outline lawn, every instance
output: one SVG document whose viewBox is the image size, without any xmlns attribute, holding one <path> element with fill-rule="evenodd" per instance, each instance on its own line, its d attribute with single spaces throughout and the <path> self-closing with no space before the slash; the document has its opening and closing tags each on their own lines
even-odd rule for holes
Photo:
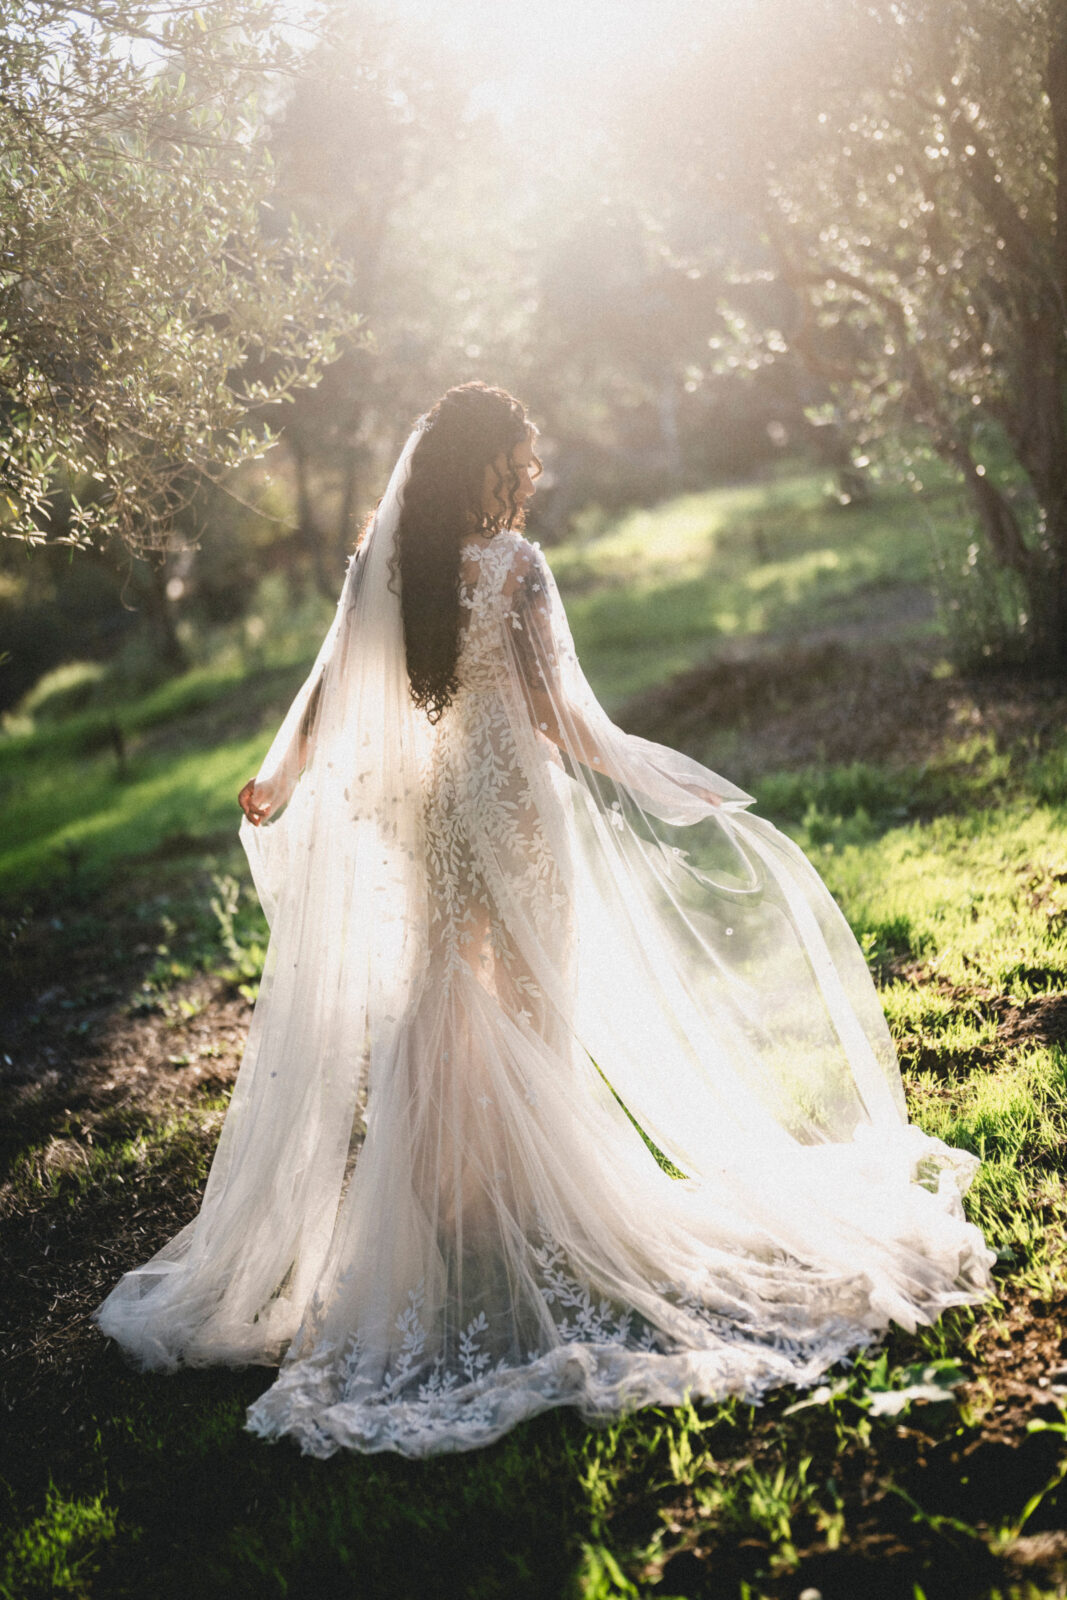
<svg viewBox="0 0 1067 1600">
<path fill-rule="evenodd" d="M 894 640 L 925 639 L 938 632 L 928 588 L 936 549 L 942 549 L 958 507 L 955 492 L 936 484 L 921 504 L 910 491 L 882 489 L 872 505 L 844 509 L 828 498 L 824 478 L 802 472 L 767 484 L 707 491 L 630 513 L 596 539 L 576 537 L 550 551 L 584 669 L 611 710 L 699 662 L 726 643 L 741 651 L 808 638 L 888 629 Z M 5 824 L 0 842 L 0 896 L 64 877 L 97 878 L 176 835 L 211 835 L 233 822 L 232 796 L 255 767 L 316 651 L 329 619 L 319 606 L 300 605 L 297 626 L 279 621 L 280 598 L 268 582 L 267 606 L 273 620 L 263 643 L 251 651 L 226 644 L 192 670 L 148 694 L 123 699 L 119 690 L 66 719 L 15 715 L 0 740 L 0 790 Z"/>
<path fill-rule="evenodd" d="M 300 671 L 299 659 L 201 670 L 191 683 L 10 736 L 0 753 L 6 822 L 0 878 L 10 1003 L 5 1024 L 0 1248 L 8 1264 L 1 1355 L 5 1411 L 0 1596 L 334 1597 L 621 1600 L 635 1596 L 793 1600 L 807 1587 L 829 1600 L 1062 1597 L 1067 1578 L 1067 1306 L 1063 1259 L 1067 1196 L 1067 687 L 951 674 L 930 618 L 860 640 L 849 630 L 917 592 L 929 553 L 894 496 L 853 514 L 828 507 L 801 481 L 685 498 L 553 553 L 584 661 L 643 733 L 657 725 L 753 786 L 763 810 L 808 848 L 865 945 L 900 1049 L 913 1117 L 928 1130 L 978 1153 L 985 1163 L 966 1203 L 998 1252 L 998 1299 L 912 1336 L 899 1331 L 810 1394 L 636 1415 L 594 1430 L 565 1412 L 539 1417 L 487 1451 L 419 1464 L 384 1456 L 313 1461 L 244 1433 L 243 1410 L 270 1379 L 262 1370 L 137 1375 L 91 1331 L 87 1315 L 121 1270 L 141 1260 L 193 1214 L 240 1052 L 262 949 L 262 929 L 233 840 L 233 792 L 254 764 Z M 724 639 L 738 655 L 727 669 L 699 664 Z M 122 762 L 107 732 L 112 716 L 124 729 Z M 643 650 L 623 649 L 630 623 Z"/>
<path fill-rule="evenodd" d="M 773 481 L 683 496 L 656 508 L 632 510 L 596 539 L 575 538 L 550 553 L 585 669 L 610 708 L 705 659 L 712 650 L 751 648 L 770 639 L 777 645 L 826 631 L 886 629 L 896 637 L 925 636 L 936 626 L 929 587 L 939 561 L 960 543 L 958 494 L 951 486 L 935 481 L 921 498 L 901 488 L 880 490 L 868 505 L 843 506 L 828 497 L 824 475 L 799 473 Z"/>
</svg>

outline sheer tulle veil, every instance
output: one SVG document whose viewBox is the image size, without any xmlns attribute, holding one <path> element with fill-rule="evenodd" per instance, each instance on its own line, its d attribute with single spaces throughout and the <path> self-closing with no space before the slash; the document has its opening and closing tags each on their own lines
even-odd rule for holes
<svg viewBox="0 0 1067 1600">
<path fill-rule="evenodd" d="M 486 1444 L 526 1415 L 567 1402 L 594 1416 L 638 1404 L 812 1382 L 836 1359 L 897 1323 L 911 1327 L 988 1293 L 991 1255 L 961 1204 L 976 1161 L 909 1124 L 894 1050 L 865 961 L 838 907 L 798 847 L 749 809 L 752 797 L 683 754 L 622 732 L 606 715 L 581 671 L 553 577 L 539 549 L 510 528 L 463 546 L 460 597 L 464 618 L 455 701 L 433 725 L 410 697 L 394 555 L 405 486 L 420 428 L 406 441 L 368 535 L 350 564 L 333 624 L 261 770 L 292 798 L 264 825 L 241 832 L 272 936 L 248 1044 L 198 1217 L 149 1262 L 125 1276 L 98 1312 L 98 1324 L 142 1364 L 285 1362 L 249 1419 L 262 1435 L 294 1434 L 308 1451 L 397 1449 L 414 1455 Z M 293 753 L 306 741 L 309 756 L 297 782 Z"/>
<path fill-rule="evenodd" d="M 368 533 L 349 564 L 332 626 L 263 763 L 261 774 L 288 789 L 297 775 L 287 771 L 301 727 L 310 737 L 312 754 L 285 810 L 258 830 L 242 821 L 241 836 L 271 932 L 268 956 L 242 1065 L 198 1217 L 143 1268 L 126 1275 L 98 1313 L 98 1324 L 146 1364 L 275 1362 L 293 1335 L 323 1262 L 349 1157 L 360 1137 L 368 1078 L 410 1003 L 410 987 L 422 961 L 426 915 L 418 786 L 428 730 L 409 695 L 400 607 L 392 570 L 401 498 L 421 429 L 407 438 Z"/>
</svg>

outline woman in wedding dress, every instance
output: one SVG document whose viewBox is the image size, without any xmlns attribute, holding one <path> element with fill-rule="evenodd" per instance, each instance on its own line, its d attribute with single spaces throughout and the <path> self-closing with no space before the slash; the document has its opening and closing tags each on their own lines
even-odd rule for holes
<svg viewBox="0 0 1067 1600">
<path fill-rule="evenodd" d="M 242 790 L 242 836 L 272 936 L 248 1044 L 198 1217 L 149 1263 L 121 1279 L 96 1319 L 142 1365 L 282 1363 L 275 1382 L 249 1410 L 249 1427 L 267 1438 L 290 1434 L 311 1454 L 392 1449 L 412 1456 L 481 1446 L 544 1408 L 572 1403 L 588 1416 L 812 1383 L 834 1362 L 897 1324 L 909 1329 L 989 1293 L 991 1254 L 960 1204 L 976 1162 L 909 1125 L 893 1047 L 863 958 L 836 904 L 797 847 L 748 809 L 752 798 L 690 759 L 615 728 L 583 678 L 546 560 L 520 533 L 536 470 L 535 433 L 520 404 L 504 392 L 473 383 L 449 391 L 412 432 L 346 578 L 335 621 L 258 777 Z"/>
</svg>

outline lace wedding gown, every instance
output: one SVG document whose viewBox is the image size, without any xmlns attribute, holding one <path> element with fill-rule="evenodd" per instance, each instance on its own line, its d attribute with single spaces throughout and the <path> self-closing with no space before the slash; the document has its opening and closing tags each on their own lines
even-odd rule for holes
<svg viewBox="0 0 1067 1600">
<path fill-rule="evenodd" d="M 748 798 L 682 755 L 625 735 L 607 720 L 580 673 L 552 579 L 537 547 L 508 530 L 463 548 L 459 692 L 434 730 L 422 718 L 417 747 L 393 758 L 366 729 L 341 781 L 348 808 L 331 850 L 310 810 L 323 745 L 343 765 L 327 727 L 283 820 L 244 835 L 272 925 L 271 954 L 242 1072 L 198 1222 L 113 1292 L 98 1318 L 145 1365 L 284 1359 L 277 1380 L 249 1410 L 249 1427 L 264 1436 L 294 1435 L 307 1452 L 396 1450 L 412 1456 L 483 1445 L 544 1408 L 573 1403 L 588 1415 L 814 1382 L 836 1359 L 874 1339 L 893 1320 L 908 1328 L 988 1292 L 990 1254 L 959 1202 L 975 1162 L 908 1125 L 895 1057 L 870 979 L 847 925 L 803 855 L 767 823 L 747 813 Z M 292 888 L 313 871 L 318 850 L 326 873 L 318 966 L 308 974 L 308 900 Z M 408 777 L 368 811 L 351 798 L 384 764 Z"/>
</svg>

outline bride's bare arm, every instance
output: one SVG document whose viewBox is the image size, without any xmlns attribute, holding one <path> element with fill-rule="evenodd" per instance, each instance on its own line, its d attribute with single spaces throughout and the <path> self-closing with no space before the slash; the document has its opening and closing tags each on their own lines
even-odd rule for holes
<svg viewBox="0 0 1067 1600">
<path fill-rule="evenodd" d="M 598 734 L 566 691 L 562 678 L 539 552 L 531 550 L 530 557 L 522 563 L 510 592 L 512 635 L 524 696 L 536 729 L 572 759 L 626 787 L 626 776 L 614 766 L 608 740 Z M 719 806 L 723 798 L 710 790 L 682 785 L 706 803 Z"/>
<path fill-rule="evenodd" d="M 321 676 L 311 694 L 291 745 L 275 771 L 264 778 L 251 778 L 238 793 L 238 803 L 251 824 L 258 826 L 287 803 L 308 761 L 314 742 L 314 728 L 322 691 Z"/>
<path fill-rule="evenodd" d="M 625 786 L 625 777 L 614 769 L 609 755 L 605 753 L 602 741 L 595 735 L 579 712 L 568 709 L 563 727 L 549 695 L 536 689 L 527 691 L 527 699 L 533 720 L 541 733 L 569 755 L 594 771 L 599 772 Z M 706 803 L 716 806 L 722 805 L 722 797 L 709 789 L 686 786 L 688 790 Z"/>
</svg>

